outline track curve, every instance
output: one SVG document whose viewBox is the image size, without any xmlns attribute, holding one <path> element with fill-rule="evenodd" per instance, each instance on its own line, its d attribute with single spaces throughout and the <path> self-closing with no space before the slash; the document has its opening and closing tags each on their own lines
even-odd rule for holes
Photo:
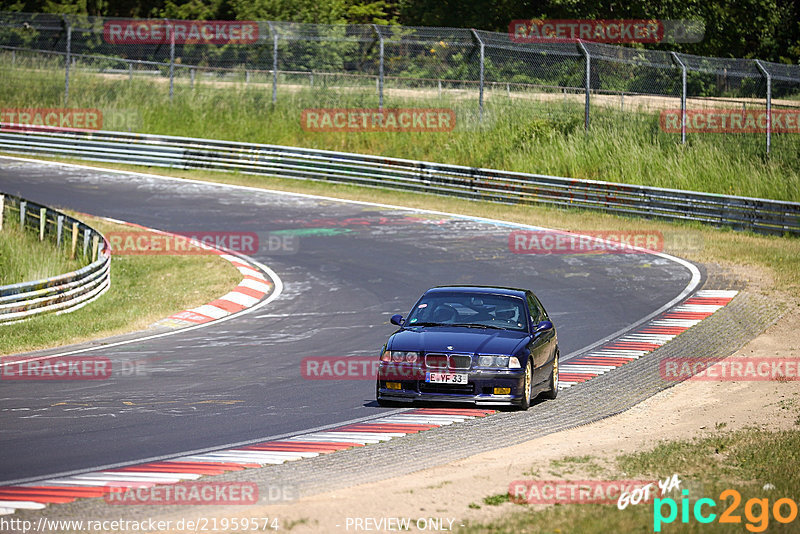
<svg viewBox="0 0 800 534">
<path fill-rule="evenodd" d="M 104 349 L 100 353 L 116 362 L 158 356 L 147 377 L 83 382 L 0 383 L 0 448 L 11 453 L 0 456 L 0 484 L 119 463 L 295 432 L 386 412 L 375 404 L 372 381 L 307 381 L 300 374 L 300 361 L 306 356 L 375 356 L 393 328 L 387 320 L 394 313 L 406 313 L 420 293 L 432 285 L 452 283 L 531 287 L 541 298 L 557 325 L 562 354 L 575 354 L 650 315 L 699 280 L 684 264 L 651 254 L 561 255 L 517 255 L 508 250 L 508 234 L 516 227 L 467 218 L 307 196 L 77 167 L 0 158 L 0 189 L 46 204 L 119 219 L 174 232 L 209 231 L 258 232 L 293 231 L 300 236 L 298 253 L 287 255 L 261 251 L 253 257 L 273 269 L 283 279 L 284 293 L 267 307 L 206 328 Z"/>
</svg>

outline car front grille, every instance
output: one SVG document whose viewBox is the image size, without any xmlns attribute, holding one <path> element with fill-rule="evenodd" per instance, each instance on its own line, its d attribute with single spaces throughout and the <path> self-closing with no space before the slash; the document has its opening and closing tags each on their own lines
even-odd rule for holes
<svg viewBox="0 0 800 534">
<path fill-rule="evenodd" d="M 425 356 L 425 363 L 426 367 L 436 369 L 452 369 L 465 370 L 470 369 L 472 361 L 471 355 L 461 354 L 456 354 L 430 353 Z"/>
<path fill-rule="evenodd" d="M 448 358 L 446 354 L 440 354 L 433 353 L 425 355 L 425 363 L 426 367 L 431 368 L 440 369 L 444 369 L 448 367 Z"/>
<path fill-rule="evenodd" d="M 468 369 L 471 367 L 471 363 L 472 359 L 470 355 L 456 354 L 451 354 L 449 360 L 449 367 L 452 369 Z"/>
</svg>

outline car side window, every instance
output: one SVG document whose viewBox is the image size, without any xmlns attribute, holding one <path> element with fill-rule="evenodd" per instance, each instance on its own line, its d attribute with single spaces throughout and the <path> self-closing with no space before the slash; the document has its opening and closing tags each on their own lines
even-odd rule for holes
<svg viewBox="0 0 800 534">
<path fill-rule="evenodd" d="M 548 315 L 544 307 L 538 299 L 539 298 L 534 296 L 534 299 L 540 312 L 540 321 L 546 320 L 550 320 Z"/>
<path fill-rule="evenodd" d="M 534 327 L 540 321 L 541 313 L 540 309 L 535 300 L 531 294 L 527 294 L 527 299 L 528 305 Z"/>
</svg>

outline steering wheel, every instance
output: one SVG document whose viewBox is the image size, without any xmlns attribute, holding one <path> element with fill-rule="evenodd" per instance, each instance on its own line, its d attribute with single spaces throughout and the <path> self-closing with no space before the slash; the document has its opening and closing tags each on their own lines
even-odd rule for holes
<svg viewBox="0 0 800 534">
<path fill-rule="evenodd" d="M 437 306 L 433 313 L 432 321 L 439 323 L 454 322 L 458 314 L 457 310 L 452 306 L 447 304 L 444 304 Z"/>
</svg>

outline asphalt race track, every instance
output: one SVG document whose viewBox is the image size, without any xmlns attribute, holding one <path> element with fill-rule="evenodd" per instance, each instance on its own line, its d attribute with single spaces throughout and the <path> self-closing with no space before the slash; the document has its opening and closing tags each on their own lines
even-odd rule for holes
<svg viewBox="0 0 800 534">
<path fill-rule="evenodd" d="M 301 375 L 301 359 L 312 356 L 376 356 L 394 327 L 388 321 L 393 312 L 405 315 L 423 290 L 438 284 L 493 284 L 532 288 L 546 306 L 558 328 L 562 356 L 574 354 L 656 311 L 683 291 L 693 276 L 683 264 L 650 254 L 559 255 L 515 254 L 509 250 L 508 235 L 515 227 L 456 217 L 296 195 L 0 159 L 0 189 L 44 204 L 122 220 L 173 232 L 279 232 L 297 236 L 297 251 L 270 251 L 265 238 L 253 258 L 277 272 L 285 288 L 277 300 L 254 312 L 204 328 L 90 352 L 116 362 L 149 359 L 147 376 L 94 381 L 0 382 L 0 484 L 85 469 L 286 434 L 392 411 L 375 404 L 373 380 L 305 380 Z"/>
</svg>

